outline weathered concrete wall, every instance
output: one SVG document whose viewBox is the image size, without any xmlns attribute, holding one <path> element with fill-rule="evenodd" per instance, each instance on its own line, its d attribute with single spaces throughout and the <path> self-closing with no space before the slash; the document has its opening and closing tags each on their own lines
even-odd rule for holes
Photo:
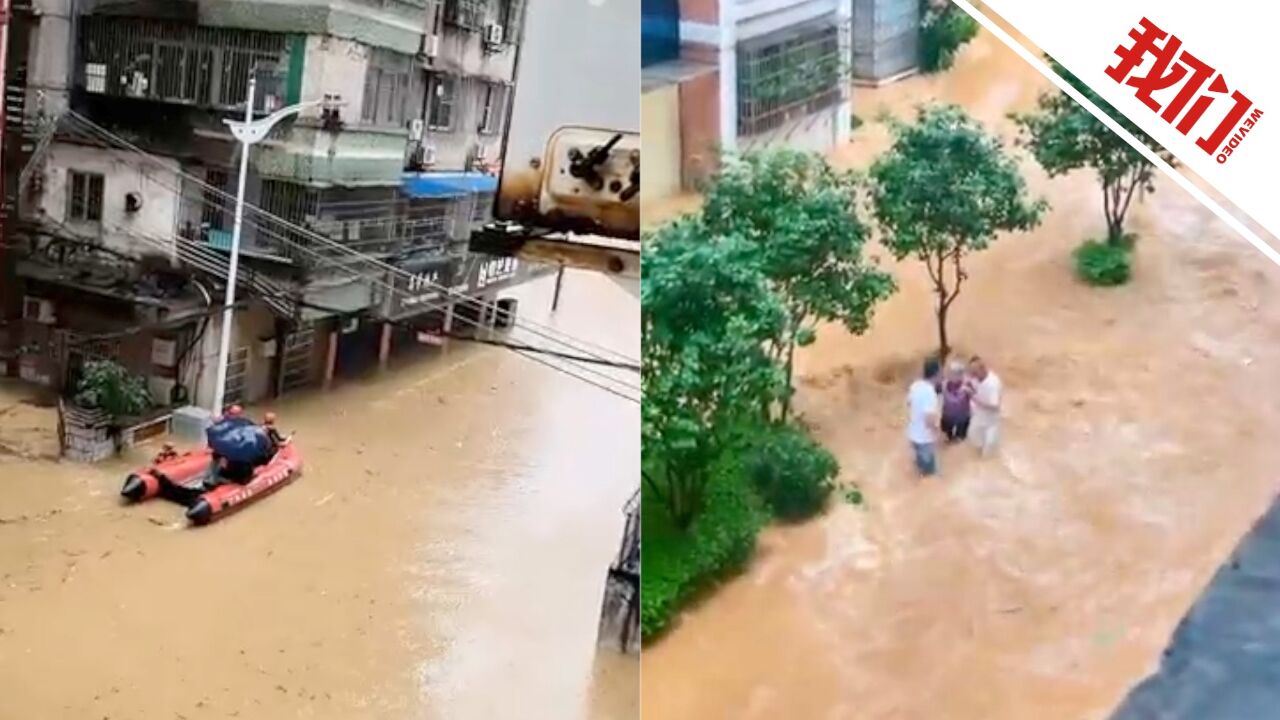
<svg viewBox="0 0 1280 720">
<path fill-rule="evenodd" d="M 852 0 L 852 73 L 855 80 L 864 83 L 877 83 L 914 70 L 919 63 L 919 0 Z"/>
<path fill-rule="evenodd" d="M 720 73 L 711 73 L 681 83 L 679 101 L 681 150 L 683 154 L 682 163 L 682 181 L 685 188 L 692 188 L 715 172 L 717 166 L 721 132 Z M 734 113 L 732 107 L 727 112 Z"/>
<path fill-rule="evenodd" d="M 154 252 L 155 248 L 131 238 L 115 229 L 171 240 L 177 227 L 180 195 L 179 163 L 175 160 L 164 160 L 165 171 L 153 164 L 140 165 L 128 152 L 61 143 L 55 143 L 49 147 L 44 173 L 45 179 L 39 207 L 49 218 L 68 225 L 75 233 L 87 238 L 101 238 L 108 247 L 126 253 Z M 102 223 L 73 222 L 68 219 L 69 203 L 69 176 L 71 170 L 104 175 Z M 136 213 L 125 212 L 126 195 L 135 191 L 143 200 L 141 207 Z"/>
<path fill-rule="evenodd" d="M 680 94 L 678 85 L 669 85 L 645 93 L 642 98 L 642 117 L 641 121 L 645 171 L 641 192 L 641 202 L 667 197 L 679 193 L 682 187 L 681 156 Z"/>
<path fill-rule="evenodd" d="M 415 55 L 420 48 L 421 36 L 426 20 L 426 0 L 286 0 L 199 0 L 200 24 L 231 27 L 246 27 L 281 32 L 299 32 L 319 35 L 328 34 Z"/>
<path fill-rule="evenodd" d="M 316 184 L 351 185 L 398 184 L 403 170 L 407 132 L 399 129 L 363 129 L 351 127 L 335 133 L 312 127 L 295 126 L 283 139 L 262 142 L 255 154 L 255 170 L 264 177 Z"/>
<path fill-rule="evenodd" d="M 36 0 L 33 4 L 39 19 L 34 24 L 28 62 L 29 71 L 27 107 L 29 112 L 43 111 L 51 115 L 56 115 L 67 108 L 72 56 L 72 21 L 70 16 L 71 0 Z"/>
<path fill-rule="evenodd" d="M 249 347 L 248 373 L 244 402 L 256 402 L 269 397 L 273 391 L 271 387 L 273 360 L 263 355 L 259 347 L 259 341 L 274 336 L 275 328 L 275 317 L 263 306 L 256 303 L 237 311 L 233 325 L 231 347 L 233 354 L 238 348 Z M 200 379 L 192 394 L 193 403 L 202 407 L 210 407 L 215 394 L 216 372 L 221 331 L 221 315 L 213 317 L 196 356 L 191 363 L 192 374 Z"/>
</svg>

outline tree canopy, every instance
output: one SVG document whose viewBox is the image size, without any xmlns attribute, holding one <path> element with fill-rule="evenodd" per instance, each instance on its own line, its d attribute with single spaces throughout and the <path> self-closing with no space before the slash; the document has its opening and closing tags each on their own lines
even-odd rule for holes
<svg viewBox="0 0 1280 720">
<path fill-rule="evenodd" d="M 1058 176 L 1086 168 L 1096 172 L 1102 187 L 1104 214 L 1107 225 L 1107 244 L 1118 245 L 1126 243 L 1124 221 L 1138 190 L 1154 191 L 1153 180 L 1155 169 L 1141 154 L 1067 94 L 1054 90 L 1040 95 L 1036 112 L 1011 116 L 1023 131 L 1023 143 L 1050 176 Z M 1049 58 L 1052 69 L 1111 118 L 1168 162 L 1174 163 L 1174 156 L 1057 62 Z"/>
<path fill-rule="evenodd" d="M 925 264 L 938 299 L 937 316 L 940 355 L 944 357 L 951 352 L 947 332 L 947 314 L 967 278 L 963 260 L 968 253 L 985 250 L 1000 232 L 1029 230 L 1039 224 L 1047 205 L 1043 200 L 1032 200 L 1016 163 L 1005 152 L 1000 142 L 956 106 L 921 107 L 913 124 L 893 123 L 894 145 L 872 166 L 872 201 L 885 245 L 896 258 L 916 257 Z"/>
</svg>

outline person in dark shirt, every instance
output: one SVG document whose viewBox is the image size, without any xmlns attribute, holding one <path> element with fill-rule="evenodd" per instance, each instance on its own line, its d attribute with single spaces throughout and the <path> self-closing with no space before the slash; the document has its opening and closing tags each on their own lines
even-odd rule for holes
<svg viewBox="0 0 1280 720">
<path fill-rule="evenodd" d="M 973 389 L 965 373 L 965 366 L 960 363 L 951 363 L 940 387 L 942 397 L 941 428 L 948 442 L 955 442 L 966 438 L 971 416 L 971 401 Z"/>
</svg>

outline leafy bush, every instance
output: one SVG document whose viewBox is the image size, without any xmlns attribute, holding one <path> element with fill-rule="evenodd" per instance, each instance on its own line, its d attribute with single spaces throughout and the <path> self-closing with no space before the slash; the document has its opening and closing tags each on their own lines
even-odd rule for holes
<svg viewBox="0 0 1280 720">
<path fill-rule="evenodd" d="M 1131 277 L 1131 250 L 1124 244 L 1114 244 L 1090 239 L 1074 251 L 1076 275 L 1087 284 L 1100 287 L 1110 287 L 1125 284 Z"/>
<path fill-rule="evenodd" d="M 925 0 L 921 0 L 920 48 L 921 58 L 920 64 L 923 71 L 927 73 L 939 72 L 950 68 L 959 49 L 976 37 L 979 27 L 977 22 L 957 6 L 950 2 L 941 5 Z"/>
<path fill-rule="evenodd" d="M 784 426 L 776 429 L 758 442 L 749 460 L 749 475 L 760 496 L 769 506 L 777 518 L 788 521 L 800 520 L 812 516 L 822 509 L 834 487 L 832 481 L 839 469 L 837 461 L 827 450 L 815 442 L 802 429 L 792 426 Z"/>
<path fill-rule="evenodd" d="M 76 386 L 76 391 L 73 399 L 76 404 L 84 408 L 102 410 L 115 418 L 139 415 L 151 407 L 152 400 L 144 379 L 131 373 L 119 363 L 108 360 L 86 362 Z"/>
<path fill-rule="evenodd" d="M 641 579 L 641 618 L 642 636 L 650 640 L 668 627 L 679 608 L 715 582 L 741 569 L 754 553 L 756 536 L 767 520 L 767 516 L 745 479 L 741 465 L 726 452 L 726 457 L 715 465 L 707 482 L 704 509 L 687 532 L 680 532 L 661 502 L 648 493 L 643 494 L 642 521 L 643 549 Z"/>
</svg>

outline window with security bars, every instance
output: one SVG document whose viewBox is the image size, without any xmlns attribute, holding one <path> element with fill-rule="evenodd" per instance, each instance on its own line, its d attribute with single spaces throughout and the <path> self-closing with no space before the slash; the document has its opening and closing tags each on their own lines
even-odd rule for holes
<svg viewBox="0 0 1280 720">
<path fill-rule="evenodd" d="M 479 133 L 489 135 L 496 134 L 500 131 L 506 105 L 507 89 L 504 85 L 496 83 L 482 83 L 479 89 L 478 101 L 479 100 L 477 129 Z"/>
<path fill-rule="evenodd" d="M 428 78 L 428 125 L 431 130 L 442 132 L 451 132 L 454 128 L 458 89 L 458 79 L 454 76 L 442 73 L 431 73 Z"/>
<path fill-rule="evenodd" d="M 71 170 L 68 174 L 68 206 L 67 217 L 69 221 L 101 223 L 104 194 L 104 176 L 96 173 L 88 173 Z"/>
<path fill-rule="evenodd" d="M 743 135 L 752 135 L 777 129 L 791 120 L 808 115 L 837 104 L 841 98 L 846 66 L 840 51 L 840 27 L 828 24 L 804 29 L 749 45 L 740 45 L 738 51 L 738 132 Z"/>
<path fill-rule="evenodd" d="M 366 74 L 361 119 L 366 124 L 385 126 L 402 126 L 407 122 L 409 110 L 413 103 L 411 98 L 414 67 L 410 56 L 383 49 L 376 49 L 371 53 Z"/>
<path fill-rule="evenodd" d="M 480 30 L 486 21 L 489 2 L 485 0 L 447 0 L 444 12 L 446 22 L 468 30 Z"/>
<path fill-rule="evenodd" d="M 211 168 L 206 171 L 205 183 L 209 186 L 203 190 L 203 201 L 201 211 L 201 222 L 210 229 L 217 230 L 228 230 L 228 220 L 233 202 L 228 194 L 229 177 L 225 169 Z"/>
<path fill-rule="evenodd" d="M 267 96 L 284 88 L 290 35 L 248 29 L 215 27 L 141 18 L 87 15 L 78 20 L 82 68 L 79 80 L 87 92 L 142 98 L 170 103 L 228 109 L 244 104 L 249 75 L 258 67 L 260 109 L 266 109 Z M 262 72 L 273 67 L 274 73 Z"/>
</svg>

